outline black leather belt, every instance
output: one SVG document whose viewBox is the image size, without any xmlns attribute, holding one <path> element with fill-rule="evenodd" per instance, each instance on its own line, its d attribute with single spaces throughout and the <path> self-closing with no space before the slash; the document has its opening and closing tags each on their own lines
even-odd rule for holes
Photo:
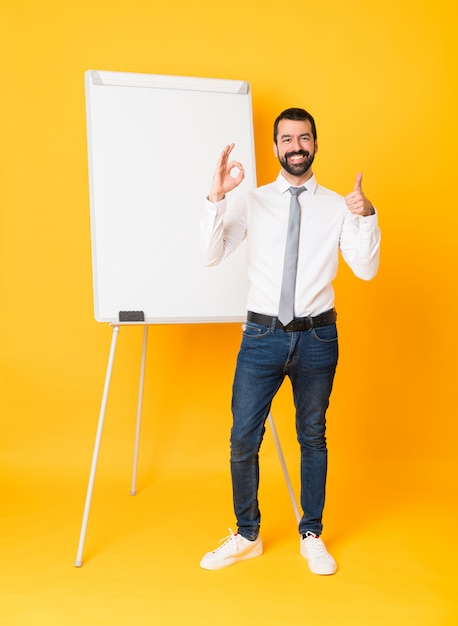
<svg viewBox="0 0 458 626">
<path fill-rule="evenodd" d="M 335 309 L 333 308 L 317 316 L 311 317 L 297 318 L 285 326 L 279 321 L 277 317 L 273 317 L 248 311 L 247 317 L 247 321 L 249 321 L 267 326 L 271 326 L 274 322 L 275 328 L 282 329 L 289 332 L 296 331 L 310 330 L 312 328 L 319 327 L 332 324 L 336 322 L 337 314 Z"/>
</svg>

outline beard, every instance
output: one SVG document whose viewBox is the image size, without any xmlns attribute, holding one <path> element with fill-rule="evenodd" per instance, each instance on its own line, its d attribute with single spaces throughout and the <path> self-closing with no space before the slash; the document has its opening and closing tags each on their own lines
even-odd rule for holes
<svg viewBox="0 0 458 626">
<path fill-rule="evenodd" d="M 296 176 L 301 176 L 307 172 L 313 163 L 315 154 L 313 152 L 312 156 L 308 151 L 302 151 L 285 153 L 283 157 L 278 156 L 279 161 L 283 169 L 291 175 Z M 289 157 L 298 155 L 304 156 L 305 160 L 299 164 L 293 164 L 288 161 Z"/>
</svg>

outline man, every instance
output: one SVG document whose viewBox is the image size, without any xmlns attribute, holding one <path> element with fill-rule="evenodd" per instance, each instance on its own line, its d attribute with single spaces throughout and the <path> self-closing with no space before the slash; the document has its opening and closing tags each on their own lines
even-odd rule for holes
<svg viewBox="0 0 458 626">
<path fill-rule="evenodd" d="M 235 144 L 226 146 L 218 161 L 202 222 L 202 258 L 205 265 L 214 265 L 228 257 L 246 237 L 249 281 L 248 312 L 234 378 L 232 403 L 233 423 L 231 431 L 231 470 L 234 508 L 239 533 L 232 533 L 220 547 L 204 555 L 200 564 L 202 568 L 212 570 L 261 555 L 260 514 L 258 503 L 259 463 L 258 455 L 272 400 L 287 375 L 291 380 L 296 411 L 296 429 L 300 446 L 301 500 L 303 515 L 299 523 L 300 549 L 312 572 L 323 575 L 334 574 L 338 567 L 321 539 L 327 467 L 326 416 L 338 357 L 336 318 L 332 282 L 336 275 L 339 251 L 356 276 L 369 281 L 377 273 L 379 262 L 380 234 L 375 209 L 362 191 L 360 172 L 357 176 L 353 191 L 344 198 L 318 184 L 311 169 L 318 146 L 314 118 L 306 110 L 293 108 L 280 113 L 274 125 L 274 151 L 282 168 L 276 181 L 245 193 L 230 208 L 226 206 L 226 195 L 241 183 L 244 177 L 243 164 L 229 159 Z M 284 312 L 285 302 L 283 292 L 291 281 L 290 308 L 294 305 L 294 312 Z M 295 236 L 287 234 L 299 218 L 298 242 L 289 245 Z"/>
</svg>

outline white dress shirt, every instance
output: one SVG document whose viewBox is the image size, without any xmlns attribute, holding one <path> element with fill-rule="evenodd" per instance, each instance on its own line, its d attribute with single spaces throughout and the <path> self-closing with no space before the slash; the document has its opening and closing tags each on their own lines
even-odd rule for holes
<svg viewBox="0 0 458 626">
<path fill-rule="evenodd" d="M 201 223 L 201 254 L 203 263 L 209 266 L 218 264 L 235 250 L 243 240 L 247 238 L 247 252 L 249 287 L 246 310 L 277 317 L 280 296 L 289 212 L 290 194 L 288 190 L 290 186 L 280 171 L 276 181 L 249 191 L 231 203 L 224 199 L 214 204 L 207 200 Z M 380 238 L 377 214 L 365 217 L 350 213 L 342 196 L 319 185 L 313 175 L 305 184 L 306 190 L 298 196 L 301 207 L 301 221 L 295 303 L 295 317 L 315 316 L 334 307 L 334 290 L 332 284 L 337 272 L 339 251 L 356 276 L 368 281 L 376 275 L 379 266 Z"/>
</svg>

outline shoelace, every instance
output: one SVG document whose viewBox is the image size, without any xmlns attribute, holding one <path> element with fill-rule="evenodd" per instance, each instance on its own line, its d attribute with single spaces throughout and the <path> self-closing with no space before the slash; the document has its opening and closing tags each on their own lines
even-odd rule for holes
<svg viewBox="0 0 458 626">
<path fill-rule="evenodd" d="M 221 545 L 213 551 L 216 553 L 216 552 L 223 553 L 229 551 L 233 541 L 236 542 L 236 537 L 232 530 L 232 529 L 229 528 L 230 535 L 227 536 L 221 539 L 219 542 Z"/>
<path fill-rule="evenodd" d="M 314 558 L 328 558 L 328 554 L 324 544 L 321 539 L 311 532 L 309 530 L 306 534 L 306 539 L 307 547 L 313 555 Z"/>
</svg>

